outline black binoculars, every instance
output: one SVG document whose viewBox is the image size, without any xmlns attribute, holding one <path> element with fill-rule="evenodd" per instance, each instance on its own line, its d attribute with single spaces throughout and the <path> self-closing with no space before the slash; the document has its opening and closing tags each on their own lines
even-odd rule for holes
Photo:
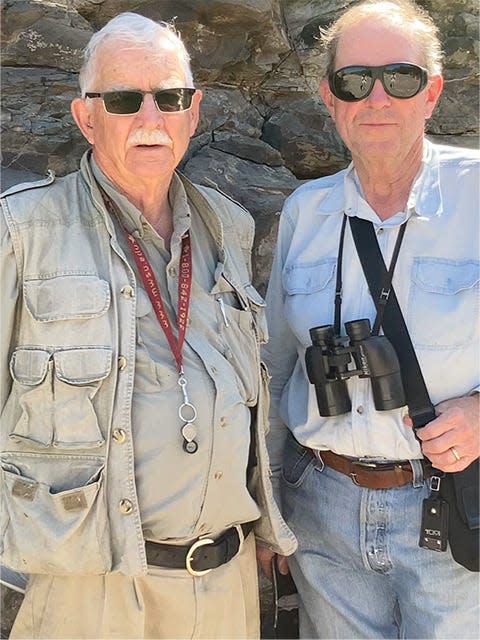
<svg viewBox="0 0 480 640">
<path fill-rule="evenodd" d="M 369 319 L 362 319 L 345 323 L 346 336 L 335 335 L 333 325 L 327 325 L 310 328 L 310 335 L 313 344 L 307 348 L 305 358 L 307 371 L 310 382 L 315 386 L 317 401 L 320 415 L 326 417 L 340 415 L 351 411 L 351 403 L 346 384 L 347 379 L 357 375 L 362 378 L 370 378 L 375 408 L 380 412 L 405 406 L 406 402 L 397 354 L 386 336 L 372 336 Z M 347 368 L 352 361 L 356 369 Z M 344 344 L 349 341 L 348 347 Z"/>
</svg>

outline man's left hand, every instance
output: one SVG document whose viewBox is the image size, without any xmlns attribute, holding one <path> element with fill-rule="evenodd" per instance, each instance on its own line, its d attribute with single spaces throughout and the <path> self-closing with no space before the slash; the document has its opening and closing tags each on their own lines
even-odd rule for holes
<svg viewBox="0 0 480 640">
<path fill-rule="evenodd" d="M 272 582 L 272 561 L 276 562 L 279 573 L 285 575 L 289 574 L 289 570 L 286 557 L 275 553 L 269 549 L 258 544 L 256 544 L 256 550 L 257 560 L 265 576 Z"/>
<path fill-rule="evenodd" d="M 417 430 L 417 435 L 422 444 L 422 452 L 432 463 L 435 468 L 447 472 L 454 472 L 463 470 L 480 456 L 480 393 L 475 393 L 474 395 L 450 399 L 436 405 L 437 418 L 424 427 Z M 403 422 L 408 426 L 412 427 L 412 420 L 407 416 Z"/>
</svg>

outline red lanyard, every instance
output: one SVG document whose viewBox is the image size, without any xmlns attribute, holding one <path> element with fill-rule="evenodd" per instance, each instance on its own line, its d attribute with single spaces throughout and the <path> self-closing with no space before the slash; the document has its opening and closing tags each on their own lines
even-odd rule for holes
<svg viewBox="0 0 480 640">
<path fill-rule="evenodd" d="M 148 259 L 142 248 L 132 234 L 128 232 L 121 222 L 115 207 L 109 198 L 104 193 L 104 198 L 109 212 L 114 214 L 122 227 L 130 246 L 133 256 L 146 291 L 150 299 L 159 323 L 165 334 L 176 362 L 178 373 L 183 375 L 183 362 L 182 349 L 185 338 L 190 300 L 192 277 L 192 259 L 190 238 L 188 230 L 182 238 L 178 287 L 178 306 L 177 311 L 178 339 L 175 339 L 172 327 L 164 306 L 159 287 Z"/>
<path fill-rule="evenodd" d="M 192 261 L 190 237 L 187 230 L 182 239 L 178 287 L 178 306 L 177 310 L 178 340 L 175 339 L 171 323 L 166 312 L 158 285 L 147 257 L 136 239 L 124 229 L 128 241 L 136 264 L 144 285 L 153 307 L 159 323 L 165 334 L 176 362 L 178 372 L 183 373 L 183 364 L 182 349 L 185 337 L 190 299 L 192 276 Z"/>
</svg>

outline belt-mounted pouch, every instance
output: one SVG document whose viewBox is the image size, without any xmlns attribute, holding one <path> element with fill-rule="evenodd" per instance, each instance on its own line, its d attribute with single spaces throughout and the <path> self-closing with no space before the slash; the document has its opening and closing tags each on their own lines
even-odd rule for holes
<svg viewBox="0 0 480 640">
<path fill-rule="evenodd" d="M 462 471 L 447 474 L 441 479 L 439 492 L 441 497 L 449 503 L 449 515 L 448 541 L 455 561 L 471 571 L 479 572 L 480 525 L 479 502 L 479 458 Z"/>
</svg>

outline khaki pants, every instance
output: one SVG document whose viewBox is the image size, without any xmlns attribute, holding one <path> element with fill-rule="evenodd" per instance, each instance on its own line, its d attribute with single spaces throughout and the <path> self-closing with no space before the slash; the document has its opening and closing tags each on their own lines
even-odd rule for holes
<svg viewBox="0 0 480 640">
<path fill-rule="evenodd" d="M 40 638 L 57 639 L 77 638 L 88 639 L 175 639 L 199 638 L 204 639 L 259 638 L 259 609 L 257 571 L 254 536 L 250 533 L 238 555 L 228 563 L 201 577 L 193 577 L 183 570 L 168 570 L 150 566 L 148 576 L 134 578 L 118 574 L 102 576 L 59 576 L 37 575 L 31 576 L 27 591 L 10 636 L 11 640 Z"/>
</svg>

